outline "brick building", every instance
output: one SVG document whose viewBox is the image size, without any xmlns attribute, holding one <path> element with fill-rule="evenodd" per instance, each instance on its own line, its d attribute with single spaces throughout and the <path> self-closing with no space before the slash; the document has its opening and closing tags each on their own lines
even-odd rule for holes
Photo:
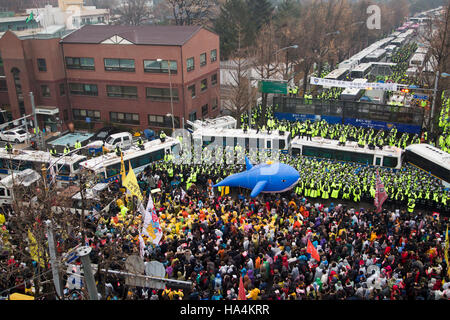
<svg viewBox="0 0 450 320">
<path fill-rule="evenodd" d="M 0 40 L 0 53 L 3 63 L 8 95 L 8 102 L 3 101 L 6 96 L 0 92 L 0 105 L 9 104 L 13 118 L 18 118 L 24 113 L 28 114 L 32 111 L 28 91 L 34 91 L 36 105 L 42 115 L 40 121 L 49 121 L 57 118 L 53 110 L 57 110 L 59 120 L 64 125 L 73 120 L 76 128 L 86 127 L 86 118 L 90 121 L 89 126 L 98 128 L 106 124 L 120 124 L 143 129 L 148 128 L 172 128 L 172 105 L 176 127 L 181 127 L 183 120 L 209 118 L 219 115 L 220 91 L 219 37 L 214 33 L 198 26 L 112 26 L 90 25 L 75 31 L 61 39 L 31 39 L 21 40 L 11 32 L 6 32 Z"/>
</svg>

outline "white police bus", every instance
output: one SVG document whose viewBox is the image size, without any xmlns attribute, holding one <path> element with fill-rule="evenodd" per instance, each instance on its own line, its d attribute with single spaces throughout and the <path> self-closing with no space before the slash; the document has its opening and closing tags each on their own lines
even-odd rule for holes
<svg viewBox="0 0 450 320">
<path fill-rule="evenodd" d="M 307 140 L 306 138 L 296 137 L 291 141 L 291 150 L 292 156 L 304 156 L 348 162 L 352 162 L 372 166 L 379 166 L 388 168 L 399 169 L 401 168 L 402 161 L 402 150 L 396 147 L 384 146 L 383 149 L 376 148 L 372 150 L 367 147 L 362 148 L 358 146 L 356 142 L 346 141 L 345 146 L 339 145 L 339 141 L 317 137 L 313 137 L 312 140 Z"/>
<path fill-rule="evenodd" d="M 247 152 L 251 149 L 255 149 L 259 151 L 271 151 L 278 150 L 282 153 L 287 154 L 289 151 L 289 147 L 291 139 L 291 135 L 289 131 L 283 132 L 276 130 L 271 132 L 263 131 L 258 132 L 254 129 L 250 129 L 245 132 L 241 129 L 224 129 L 220 130 L 210 129 L 202 129 L 196 131 L 192 134 L 194 145 L 196 144 L 204 148 L 212 144 L 223 148 L 228 147 L 234 148 L 239 145 Z"/>
<path fill-rule="evenodd" d="M 44 164 L 46 168 L 53 166 L 56 177 L 56 182 L 58 187 L 63 187 L 67 186 L 71 183 L 77 183 L 77 174 L 79 170 L 80 163 L 86 159 L 86 156 L 76 154 L 72 154 L 60 157 L 53 156 L 48 152 L 44 151 L 26 150 L 14 149 L 13 153 L 9 153 L 4 149 L 0 149 L 0 178 L 2 178 L 10 175 L 14 172 L 19 172 L 28 169 L 32 169 L 40 173 Z M 47 176 L 49 178 L 51 173 L 48 169 Z"/>
<path fill-rule="evenodd" d="M 360 99 L 362 95 L 365 91 L 365 89 L 361 88 L 346 88 L 341 94 L 341 98 L 342 100 L 351 101 L 356 101 Z M 355 79 L 351 82 L 355 83 L 359 83 L 364 84 L 362 83 L 366 83 L 369 81 L 366 79 Z"/>
<path fill-rule="evenodd" d="M 179 154 L 181 146 L 180 141 L 171 137 L 167 137 L 163 143 L 160 139 L 145 142 L 142 149 L 136 146 L 133 146 L 127 150 L 123 151 L 123 159 L 127 173 L 129 169 L 129 160 L 133 169 L 136 174 L 142 171 L 148 164 L 164 159 L 165 154 Z M 121 162 L 121 156 L 113 152 L 81 162 L 80 166 L 94 173 L 100 182 L 106 183 L 120 178 Z"/>
<path fill-rule="evenodd" d="M 413 165 L 419 168 L 444 181 L 447 187 L 450 187 L 450 154 L 442 150 L 428 144 L 413 144 L 405 147 L 404 161 Z"/>
<path fill-rule="evenodd" d="M 372 64 L 370 63 L 364 63 L 360 64 L 353 69 L 352 69 L 350 74 L 351 78 L 355 79 L 359 79 L 366 78 L 366 77 L 370 72 L 372 68 Z"/>
</svg>

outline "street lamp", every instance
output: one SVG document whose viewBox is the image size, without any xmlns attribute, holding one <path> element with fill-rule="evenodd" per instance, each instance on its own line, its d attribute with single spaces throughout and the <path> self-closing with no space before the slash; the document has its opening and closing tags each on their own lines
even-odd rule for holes
<svg viewBox="0 0 450 320">
<path fill-rule="evenodd" d="M 172 90 L 171 73 L 171 69 L 170 60 L 167 60 L 168 64 L 169 83 L 170 97 L 171 110 L 172 120 L 172 135 L 175 130 L 174 119 L 173 102 Z M 164 60 L 160 59 L 157 59 L 158 62 L 162 62 Z"/>
<path fill-rule="evenodd" d="M 434 126 L 434 117 L 435 109 L 436 99 L 438 88 L 439 75 L 439 71 L 437 71 L 436 74 L 435 82 L 435 86 L 433 92 L 433 99 L 431 112 L 430 119 L 430 130 L 433 134 Z M 443 73 L 442 72 L 441 77 L 449 77 L 450 75 L 449 73 Z"/>
<path fill-rule="evenodd" d="M 278 53 L 284 50 L 292 49 L 296 49 L 300 47 L 297 44 L 293 44 L 295 45 L 288 46 L 280 49 L 275 52 L 274 53 L 276 60 L 276 64 L 278 70 Z M 288 66 L 287 64 L 286 67 L 286 73 L 290 72 L 288 70 Z M 287 63 L 288 64 L 288 60 Z"/>
</svg>

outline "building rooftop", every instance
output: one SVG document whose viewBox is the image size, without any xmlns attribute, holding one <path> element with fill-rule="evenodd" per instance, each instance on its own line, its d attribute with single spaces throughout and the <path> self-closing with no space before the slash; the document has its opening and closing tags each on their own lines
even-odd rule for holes
<svg viewBox="0 0 450 320">
<path fill-rule="evenodd" d="M 184 44 L 196 33 L 203 27 L 199 26 L 163 26 L 147 25 L 135 26 L 113 25 L 86 25 L 67 36 L 62 41 L 62 43 L 75 43 L 98 44 L 115 36 L 117 36 L 137 45 L 168 45 L 179 46 Z"/>
</svg>

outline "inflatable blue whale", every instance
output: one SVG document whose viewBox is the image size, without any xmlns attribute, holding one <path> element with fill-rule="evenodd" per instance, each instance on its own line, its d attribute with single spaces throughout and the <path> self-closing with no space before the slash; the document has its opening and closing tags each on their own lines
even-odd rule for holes
<svg viewBox="0 0 450 320">
<path fill-rule="evenodd" d="M 253 166 L 250 162 L 248 158 L 246 158 L 246 171 L 231 175 L 220 182 L 214 185 L 214 187 L 220 187 L 224 186 L 233 187 L 241 187 L 251 189 L 251 197 L 257 197 L 261 192 L 266 193 L 280 193 L 291 189 L 296 185 L 300 177 L 299 172 L 291 166 L 281 163 L 272 163 L 271 161 Z"/>
</svg>

